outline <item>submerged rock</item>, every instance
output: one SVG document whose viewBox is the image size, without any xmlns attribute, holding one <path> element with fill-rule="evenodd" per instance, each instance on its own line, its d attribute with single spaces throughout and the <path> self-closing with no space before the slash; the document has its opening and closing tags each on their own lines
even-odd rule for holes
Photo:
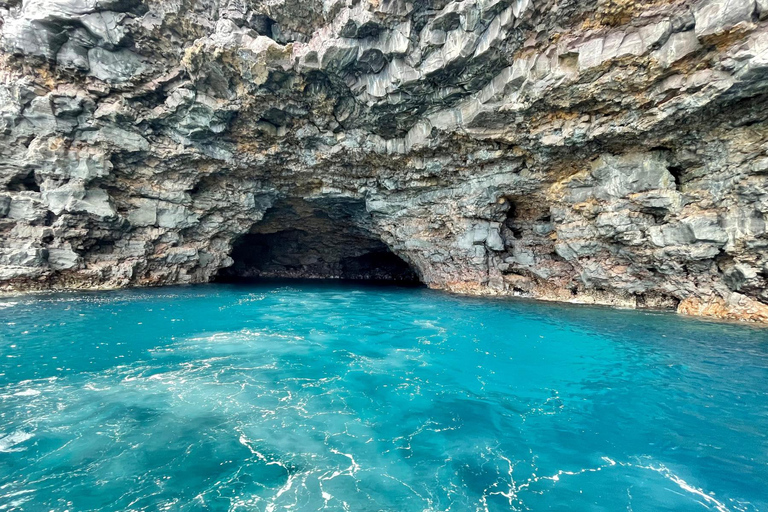
<svg viewBox="0 0 768 512">
<path fill-rule="evenodd" d="M 206 282 L 219 275 L 374 276 L 416 275 L 429 286 L 465 293 L 522 295 L 539 298 L 638 307 L 676 307 L 684 313 L 763 321 L 768 320 L 768 154 L 768 8 L 762 0 L 611 2 L 596 0 L 369 2 L 154 0 L 18 0 L 0 3 L 0 186 L 0 286 L 7 291 L 70 286 L 83 288 Z"/>
</svg>

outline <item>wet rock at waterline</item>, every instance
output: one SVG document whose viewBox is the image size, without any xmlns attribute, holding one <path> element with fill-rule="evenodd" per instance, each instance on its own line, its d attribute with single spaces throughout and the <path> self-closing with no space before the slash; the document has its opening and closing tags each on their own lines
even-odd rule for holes
<svg viewBox="0 0 768 512">
<path fill-rule="evenodd" d="M 144 0 L 7 0 L 0 2 L 0 124 L 0 282 L 3 289 L 92 288 L 206 282 L 226 275 L 343 276 L 419 279 L 431 287 L 476 294 L 522 295 L 536 298 L 679 310 L 693 315 L 768 321 L 768 242 L 765 219 L 768 209 L 768 11 L 763 1 L 483 0 L 409 2 Z"/>
</svg>

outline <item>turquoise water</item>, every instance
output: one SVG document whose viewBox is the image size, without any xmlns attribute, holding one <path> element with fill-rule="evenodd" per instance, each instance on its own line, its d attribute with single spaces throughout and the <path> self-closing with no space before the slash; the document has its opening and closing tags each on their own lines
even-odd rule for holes
<svg viewBox="0 0 768 512">
<path fill-rule="evenodd" d="M 270 282 L 259 285 L 220 285 L 112 292 L 8 297 L 0 299 L 0 511 L 394 511 L 740 511 L 768 510 L 768 329 L 704 322 L 671 315 L 513 301 L 460 298 L 422 289 L 335 284 Z"/>
</svg>

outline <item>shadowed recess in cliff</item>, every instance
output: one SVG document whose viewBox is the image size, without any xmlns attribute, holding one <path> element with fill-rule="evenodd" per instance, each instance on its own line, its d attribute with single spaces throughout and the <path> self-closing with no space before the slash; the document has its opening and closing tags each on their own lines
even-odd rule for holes
<svg viewBox="0 0 768 512">
<path fill-rule="evenodd" d="M 217 276 L 218 281 L 230 281 L 247 278 L 270 277 L 297 278 L 332 278 L 395 281 L 405 283 L 419 283 L 419 278 L 410 265 L 393 253 L 370 229 L 370 218 L 362 201 L 334 198 L 336 199 L 310 203 L 300 199 L 290 199 L 277 202 L 265 215 L 262 221 L 255 223 L 249 232 L 238 239 L 233 246 L 231 256 L 234 262 L 230 267 L 222 269 Z"/>
</svg>

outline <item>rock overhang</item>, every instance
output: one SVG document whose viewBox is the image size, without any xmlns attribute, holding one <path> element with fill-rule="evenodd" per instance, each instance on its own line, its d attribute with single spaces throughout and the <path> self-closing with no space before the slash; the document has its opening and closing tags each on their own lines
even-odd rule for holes
<svg viewBox="0 0 768 512">
<path fill-rule="evenodd" d="M 350 199 L 365 207 L 364 231 L 414 268 L 429 286 L 471 293 L 526 295 L 539 298 L 648 307 L 675 307 L 687 313 L 767 321 L 766 184 L 766 4 L 748 0 L 602 2 L 504 0 L 448 2 L 224 2 L 214 11 L 206 0 L 171 2 L 57 0 L 42 7 L 38 0 L 22 0 L 1 5 L 3 138 L 0 204 L 0 280 L 5 288 L 98 287 L 208 281 L 232 263 L 233 247 L 286 198 L 304 201 Z"/>
</svg>

